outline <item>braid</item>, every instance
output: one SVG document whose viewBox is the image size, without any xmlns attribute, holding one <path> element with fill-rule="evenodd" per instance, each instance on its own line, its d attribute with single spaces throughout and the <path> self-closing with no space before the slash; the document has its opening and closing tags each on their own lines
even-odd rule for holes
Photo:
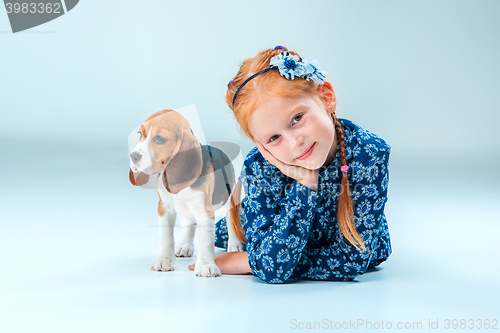
<svg viewBox="0 0 500 333">
<path fill-rule="evenodd" d="M 360 250 L 365 250 L 364 244 L 356 230 L 354 222 L 354 217 L 352 199 L 350 194 L 349 183 L 347 176 L 347 172 L 342 172 L 341 188 L 338 202 L 337 213 L 337 220 L 339 228 L 343 236 L 354 246 Z M 339 152 L 341 160 L 341 165 L 347 165 L 346 158 L 345 139 L 342 131 L 342 127 L 333 111 L 332 115 L 340 151 Z"/>
<path fill-rule="evenodd" d="M 339 145 L 340 151 L 341 165 L 346 165 L 346 159 L 345 140 L 343 134 L 342 127 L 335 114 L 336 113 L 332 113 L 333 119 L 335 125 L 335 129 Z"/>
</svg>

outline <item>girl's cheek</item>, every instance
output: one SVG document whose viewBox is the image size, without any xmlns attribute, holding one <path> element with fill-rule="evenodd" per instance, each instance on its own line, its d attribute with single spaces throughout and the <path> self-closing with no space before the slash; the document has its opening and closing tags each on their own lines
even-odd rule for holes
<svg viewBox="0 0 500 333">
<path fill-rule="evenodd" d="M 278 159 L 283 163 L 288 164 L 292 161 L 293 158 L 291 158 L 290 153 L 291 152 L 284 150 L 286 149 L 281 149 L 277 154 L 279 155 Z"/>
<path fill-rule="evenodd" d="M 268 148 L 269 152 L 277 159 L 282 162 L 286 162 L 283 160 L 282 149 L 276 145 L 272 146 L 273 147 Z"/>
</svg>

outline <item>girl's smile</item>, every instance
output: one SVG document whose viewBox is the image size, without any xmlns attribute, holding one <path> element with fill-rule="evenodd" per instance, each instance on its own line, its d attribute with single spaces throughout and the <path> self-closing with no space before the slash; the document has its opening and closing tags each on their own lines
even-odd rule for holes
<svg viewBox="0 0 500 333">
<path fill-rule="evenodd" d="M 315 143 L 301 155 L 298 157 L 297 158 L 297 159 L 302 160 L 304 160 L 308 158 L 312 153 L 313 152 Z"/>
<path fill-rule="evenodd" d="M 254 138 L 260 142 L 275 158 L 286 164 L 300 166 L 313 170 L 330 165 L 333 161 L 336 149 L 336 142 L 334 126 L 328 107 L 325 102 L 306 95 L 300 95 L 293 97 L 274 97 L 265 99 L 254 111 L 248 119 L 248 127 Z"/>
</svg>

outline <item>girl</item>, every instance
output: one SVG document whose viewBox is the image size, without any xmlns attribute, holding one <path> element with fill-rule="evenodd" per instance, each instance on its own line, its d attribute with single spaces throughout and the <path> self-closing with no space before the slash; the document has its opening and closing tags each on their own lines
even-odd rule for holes
<svg viewBox="0 0 500 333">
<path fill-rule="evenodd" d="M 247 196 L 231 210 L 232 227 L 239 240 L 246 244 L 247 252 L 226 252 L 216 257 L 216 263 L 224 274 L 252 273 L 267 283 L 282 283 L 291 279 L 302 278 L 317 280 L 348 281 L 385 261 L 392 252 L 384 208 L 387 199 L 389 146 L 380 138 L 348 120 L 336 118 L 335 111 L 337 103 L 332 86 L 325 78 L 325 74 L 315 61 L 310 62 L 280 45 L 243 62 L 236 76 L 228 85 L 226 99 L 244 133 L 255 142 L 256 146 L 247 156 L 232 198 L 240 198 L 242 185 Z M 225 218 L 216 223 L 216 246 L 227 247 L 227 227 Z"/>
</svg>

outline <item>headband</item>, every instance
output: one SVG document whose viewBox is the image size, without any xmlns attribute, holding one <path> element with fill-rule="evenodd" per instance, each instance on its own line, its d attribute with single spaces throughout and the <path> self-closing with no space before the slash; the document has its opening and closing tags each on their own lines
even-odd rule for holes
<svg viewBox="0 0 500 333">
<path fill-rule="evenodd" d="M 232 104 L 234 108 L 234 103 L 239 92 L 244 85 L 257 76 L 272 70 L 278 70 L 281 76 L 289 80 L 293 80 L 296 77 L 300 77 L 306 80 L 315 82 L 319 84 L 322 84 L 327 72 L 320 70 L 320 67 L 315 58 L 312 62 L 293 55 L 285 51 L 270 59 L 270 67 L 256 73 L 245 80 L 236 91 L 234 95 Z M 283 46 L 277 46 L 273 49 L 283 49 Z M 232 82 L 231 80 L 228 85 Z"/>
</svg>

